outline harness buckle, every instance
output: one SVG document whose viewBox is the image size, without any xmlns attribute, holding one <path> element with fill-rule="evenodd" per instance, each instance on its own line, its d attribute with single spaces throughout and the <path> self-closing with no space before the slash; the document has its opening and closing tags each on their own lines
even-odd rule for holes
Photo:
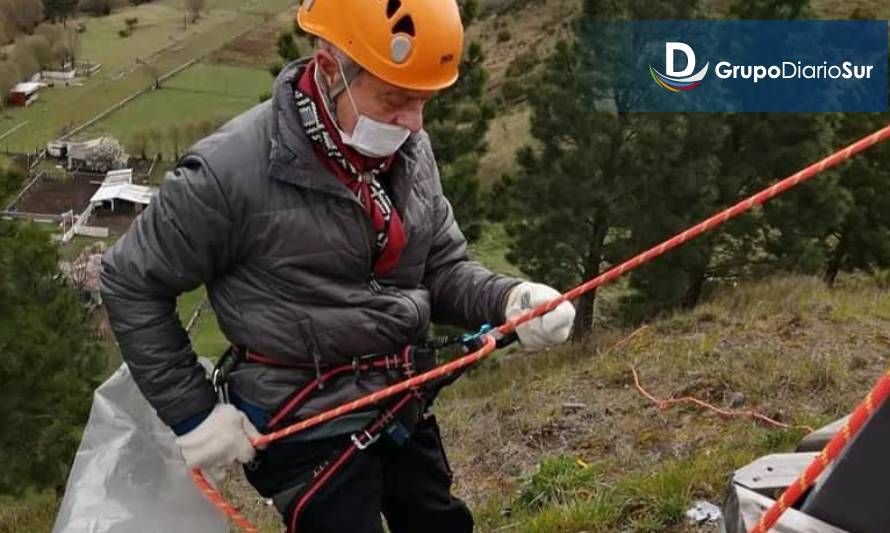
<svg viewBox="0 0 890 533">
<path fill-rule="evenodd" d="M 375 443 L 380 437 L 380 433 L 375 435 L 371 435 L 366 429 L 361 433 L 368 439 L 363 442 L 358 434 L 354 433 L 349 437 L 358 450 L 363 451 Z"/>
<path fill-rule="evenodd" d="M 221 402 L 229 404 L 228 379 L 229 375 L 240 362 L 239 354 L 235 351 L 238 349 L 232 345 L 223 355 L 211 373 L 211 383 Z"/>
</svg>

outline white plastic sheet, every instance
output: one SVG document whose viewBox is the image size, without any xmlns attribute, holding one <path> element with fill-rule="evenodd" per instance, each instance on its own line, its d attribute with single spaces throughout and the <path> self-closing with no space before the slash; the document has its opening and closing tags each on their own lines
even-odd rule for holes
<svg viewBox="0 0 890 533">
<path fill-rule="evenodd" d="M 68 479 L 66 490 L 52 533 L 166 533 L 177 531 L 196 533 L 225 533 L 230 531 L 223 515 L 210 504 L 194 485 L 174 441 L 175 435 L 158 417 L 139 391 L 126 366 L 122 365 L 109 379 L 96 390 L 88 423 Z"/>
</svg>

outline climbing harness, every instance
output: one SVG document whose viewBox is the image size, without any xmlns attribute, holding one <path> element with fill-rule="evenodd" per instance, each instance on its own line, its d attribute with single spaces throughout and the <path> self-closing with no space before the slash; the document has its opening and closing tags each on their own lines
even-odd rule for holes
<svg viewBox="0 0 890 533">
<path fill-rule="evenodd" d="M 732 219 L 777 196 L 820 173 L 843 162 L 881 142 L 890 138 L 890 125 L 877 131 L 701 222 L 665 241 L 633 257 L 554 299 L 509 320 L 500 326 L 473 337 L 473 351 L 455 360 L 409 378 L 371 394 L 267 434 L 253 441 L 254 446 L 262 446 L 308 429 L 348 413 L 373 405 L 398 394 L 414 390 L 420 386 L 463 371 L 490 355 L 495 349 L 514 340 L 517 327 L 554 309 L 565 301 L 573 300 L 601 286 Z M 885 374 L 863 404 L 855 411 L 847 430 L 840 432 L 806 471 L 801 480 L 788 488 L 789 497 L 784 496 L 763 516 L 761 524 L 752 529 L 751 533 L 765 533 L 815 478 L 840 452 L 869 416 L 890 394 L 890 376 Z M 216 506 L 246 531 L 256 531 L 255 526 L 245 527 L 249 522 L 214 489 L 207 482 L 199 470 L 192 470 L 192 477 L 206 495 Z"/>
<path fill-rule="evenodd" d="M 243 361 L 309 371 L 315 369 L 319 371 L 316 377 L 290 395 L 273 413 L 265 426 L 266 431 L 278 429 L 317 392 L 336 379 L 351 374 L 357 379 L 372 371 L 398 371 L 402 378 L 409 379 L 422 372 L 434 369 L 437 352 L 451 346 L 460 346 L 465 353 L 476 350 L 482 337 L 493 329 L 487 323 L 478 332 L 428 341 L 420 345 L 406 347 L 396 354 L 375 354 L 356 357 L 348 364 L 329 366 L 320 368 L 311 363 L 293 363 L 280 361 L 241 346 L 233 346 L 224 353 L 211 374 L 212 383 L 222 401 L 229 402 L 228 377 Z M 349 435 L 346 448 L 314 467 L 308 480 L 304 480 L 272 497 L 273 502 L 283 516 L 288 516 L 288 533 L 297 533 L 299 517 L 315 495 L 359 452 L 365 451 L 386 433 L 396 445 L 401 445 L 411 436 L 440 390 L 454 381 L 462 372 L 457 372 L 411 388 L 372 420 L 365 428 Z M 252 526 L 246 519 L 236 517 L 237 512 L 230 504 L 219 505 L 221 499 L 210 494 L 211 489 L 196 479 L 207 496 L 231 517 L 235 523 L 247 531 L 253 531 Z M 502 344 L 513 341 L 516 337 L 508 337 Z"/>
</svg>

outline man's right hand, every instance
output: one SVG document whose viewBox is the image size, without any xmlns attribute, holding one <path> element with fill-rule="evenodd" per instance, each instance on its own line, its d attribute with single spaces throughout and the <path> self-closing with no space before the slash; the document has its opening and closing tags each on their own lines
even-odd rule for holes
<svg viewBox="0 0 890 533">
<path fill-rule="evenodd" d="M 246 463 L 252 460 L 256 452 L 250 440 L 261 437 L 260 432 L 254 427 L 245 414 L 229 404 L 217 404 L 203 422 L 191 431 L 175 439 L 189 467 L 204 470 L 216 476 L 223 467 L 236 461 Z"/>
</svg>

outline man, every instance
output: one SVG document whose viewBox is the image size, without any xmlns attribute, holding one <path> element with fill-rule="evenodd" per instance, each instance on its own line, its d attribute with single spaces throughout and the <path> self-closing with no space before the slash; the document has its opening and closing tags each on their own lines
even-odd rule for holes
<svg viewBox="0 0 890 533">
<path fill-rule="evenodd" d="M 382 513 L 391 532 L 471 532 L 473 521 L 465 505 L 450 494 L 451 477 L 434 417 L 423 411 L 436 393 L 429 388 L 395 407 L 393 402 L 340 418 L 255 453 L 249 439 L 377 390 L 432 366 L 423 350 L 405 350 L 424 341 L 432 320 L 475 328 L 484 323 L 497 324 L 559 294 L 549 287 L 496 275 L 468 259 L 465 240 L 444 197 L 428 136 L 422 129 L 422 109 L 427 100 L 456 81 L 464 34 L 455 0 L 317 0 L 304 2 L 297 15 L 300 26 L 320 40 L 313 57 L 287 66 L 277 78 L 272 99 L 246 112 L 194 146 L 167 177 L 157 197 L 103 261 L 102 288 L 114 332 L 137 384 L 165 423 L 172 427 L 188 466 L 213 471 L 234 461 L 244 462 L 247 479 L 280 510 L 290 531 L 380 533 Z M 222 403 L 197 360 L 175 311 L 177 295 L 205 284 L 220 326 L 232 346 L 226 356 L 228 403 Z M 528 348 L 538 349 L 567 340 L 574 315 L 574 308 L 568 303 L 518 329 L 519 341 Z"/>
</svg>

